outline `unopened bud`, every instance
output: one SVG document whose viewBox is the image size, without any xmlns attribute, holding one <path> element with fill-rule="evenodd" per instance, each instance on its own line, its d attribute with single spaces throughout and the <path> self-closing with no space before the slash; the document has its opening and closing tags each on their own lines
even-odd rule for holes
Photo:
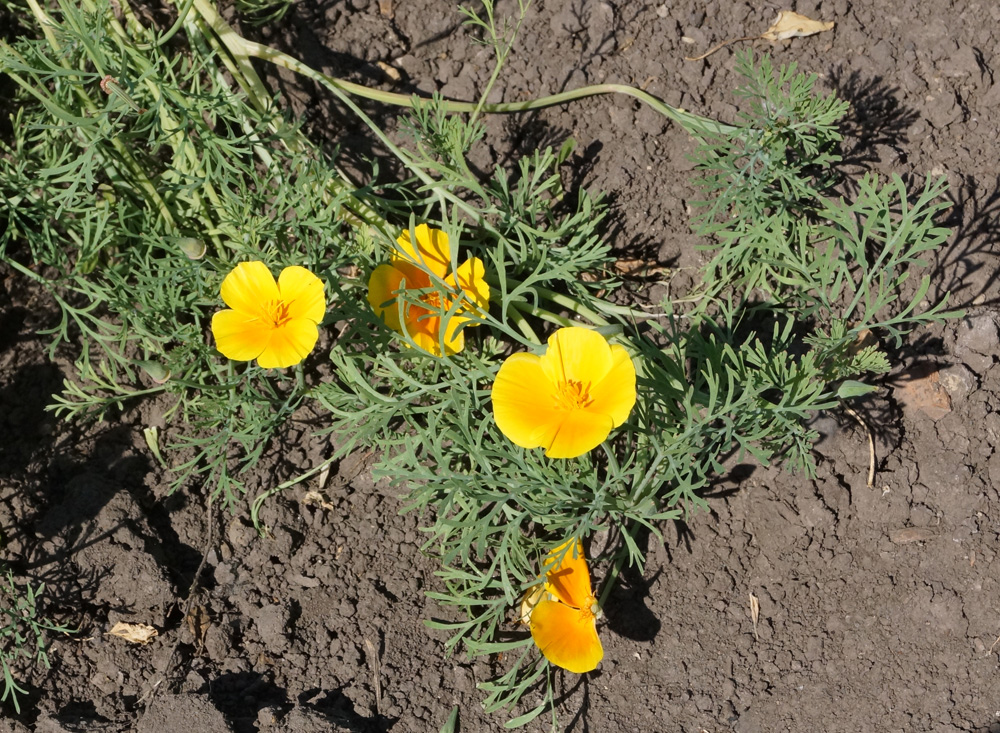
<svg viewBox="0 0 1000 733">
<path fill-rule="evenodd" d="M 199 260 L 203 258 L 207 250 L 207 246 L 203 240 L 191 237 L 184 237 L 177 240 L 178 246 L 185 255 L 187 257 L 192 260 Z"/>
<path fill-rule="evenodd" d="M 158 362 L 154 361 L 139 360 L 134 363 L 142 369 L 152 380 L 155 384 L 164 384 L 169 380 L 171 375 L 170 370 Z"/>
</svg>

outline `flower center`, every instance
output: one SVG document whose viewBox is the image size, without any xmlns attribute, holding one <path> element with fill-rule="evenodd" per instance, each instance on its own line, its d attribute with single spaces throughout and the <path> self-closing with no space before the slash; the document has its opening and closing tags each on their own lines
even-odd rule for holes
<svg viewBox="0 0 1000 733">
<path fill-rule="evenodd" d="M 592 400 L 589 394 L 589 390 L 590 384 L 581 382 L 577 380 L 567 380 L 558 384 L 556 392 L 556 408 L 562 410 L 574 410 L 584 408 L 591 404 Z"/>
<path fill-rule="evenodd" d="M 430 310 L 436 311 L 440 309 L 442 305 L 442 300 L 440 292 L 434 291 L 423 294 L 419 297 L 420 301 L 426 304 Z"/>
<path fill-rule="evenodd" d="M 600 611 L 600 609 L 595 596 L 591 595 L 586 600 L 582 607 L 578 609 L 583 618 L 588 620 L 595 619 Z"/>
<path fill-rule="evenodd" d="M 290 320 L 289 312 L 289 304 L 279 299 L 268 302 L 264 306 L 264 311 L 266 315 L 266 320 L 275 328 L 281 327 Z"/>
</svg>

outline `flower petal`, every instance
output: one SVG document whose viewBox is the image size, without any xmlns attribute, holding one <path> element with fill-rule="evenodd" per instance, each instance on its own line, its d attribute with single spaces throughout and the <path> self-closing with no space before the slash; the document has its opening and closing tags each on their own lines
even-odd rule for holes
<svg viewBox="0 0 1000 733">
<path fill-rule="evenodd" d="M 595 331 L 582 327 L 574 326 L 559 329 L 550 336 L 546 353 L 542 358 L 544 368 L 554 384 L 570 381 L 591 385 L 601 381 L 612 367 L 611 349 L 605 337 Z"/>
<path fill-rule="evenodd" d="M 404 277 L 402 272 L 393 265 L 384 264 L 376 267 L 369 278 L 367 299 L 377 316 L 381 317 L 389 328 L 400 332 L 400 323 L 396 292 L 400 289 L 400 285 Z"/>
<path fill-rule="evenodd" d="M 426 224 L 422 223 L 414 227 L 413 231 L 416 239 L 416 245 L 411 241 L 409 229 L 405 230 L 397 240 L 400 252 L 394 253 L 392 258 L 394 262 L 401 257 L 414 263 L 443 279 L 451 266 L 451 259 L 449 239 L 447 233 L 441 230 L 431 228 Z"/>
<path fill-rule="evenodd" d="M 567 541 L 550 551 L 546 559 L 544 570 L 546 577 L 545 589 L 563 603 L 574 608 L 587 608 L 593 601 L 593 596 L 588 565 L 584 553 L 582 543 L 578 539 Z"/>
<path fill-rule="evenodd" d="M 267 346 L 272 330 L 268 324 L 255 316 L 233 310 L 222 310 L 213 315 L 211 326 L 218 350 L 227 358 L 237 361 L 249 361 L 258 357 Z"/>
<path fill-rule="evenodd" d="M 273 276 L 265 264 L 259 261 L 238 263 L 225 278 L 221 286 L 221 296 L 226 305 L 237 312 L 264 317 L 263 305 L 279 299 L 279 290 Z"/>
<path fill-rule="evenodd" d="M 285 368 L 300 363 L 313 349 L 318 339 L 318 328 L 316 322 L 301 318 L 290 320 L 278 327 L 271 330 L 270 338 L 265 349 L 260 354 L 257 360 L 259 365 L 263 368 Z"/>
<path fill-rule="evenodd" d="M 606 414 L 597 414 L 584 409 L 560 412 L 560 420 L 554 432 L 550 433 L 542 444 L 546 447 L 545 455 L 550 458 L 575 458 L 588 452 L 605 440 L 613 427 L 611 416 Z"/>
<path fill-rule="evenodd" d="M 406 323 L 406 331 L 419 349 L 440 357 L 442 352 L 439 340 L 440 317 L 422 308 L 411 306 L 407 314 Z"/>
<path fill-rule="evenodd" d="M 611 346 L 612 366 L 602 380 L 591 385 L 590 394 L 592 401 L 586 408 L 587 413 L 610 416 L 614 427 L 621 425 L 628 417 L 636 401 L 636 373 L 634 365 L 626 350 L 620 344 L 615 344 Z"/>
<path fill-rule="evenodd" d="M 603 650 L 593 614 L 586 610 L 578 610 L 553 600 L 543 599 L 536 604 L 531 612 L 530 623 L 532 638 L 543 654 L 550 662 L 571 672 L 580 674 L 594 670 L 603 657 Z"/>
<path fill-rule="evenodd" d="M 446 283 L 456 290 L 461 289 L 470 303 L 480 311 L 486 311 L 489 305 L 490 289 L 485 280 L 485 269 L 481 260 L 474 257 L 461 264 L 455 274 L 447 276 Z"/>
<path fill-rule="evenodd" d="M 417 290 L 432 287 L 431 277 L 427 272 L 411 262 L 404 260 L 397 260 L 391 265 L 401 273 L 403 280 L 403 286 L 408 290 Z"/>
<path fill-rule="evenodd" d="M 529 624 L 532 610 L 541 600 L 547 596 L 544 584 L 538 584 L 531 587 L 525 592 L 520 605 L 520 613 L 519 622 L 525 625 Z"/>
<path fill-rule="evenodd" d="M 445 351 L 445 355 L 453 355 L 461 352 L 464 348 L 465 343 L 464 328 L 477 325 L 477 323 L 471 322 L 466 318 L 454 314 L 448 321 L 446 327 L 446 332 L 444 337 Z"/>
<path fill-rule="evenodd" d="M 440 332 L 442 319 L 437 310 L 430 310 L 416 306 L 410 306 L 405 320 L 406 330 L 410 337 L 419 348 L 436 356 L 451 355 L 461 352 L 464 348 L 464 332 L 458 328 L 467 320 L 457 316 L 452 316 L 448 322 L 447 329 L 444 339 L 444 351 L 442 352 L 440 337 Z"/>
<path fill-rule="evenodd" d="M 547 438 L 556 432 L 562 420 L 562 414 L 555 409 L 556 399 L 553 385 L 542 367 L 542 358 L 532 354 L 516 353 L 507 358 L 501 366 L 494 383 L 491 396 L 495 420 L 500 431 L 515 444 L 524 448 L 535 448 L 546 444 Z"/>
<path fill-rule="evenodd" d="M 278 278 L 278 286 L 281 301 L 287 306 L 287 314 L 292 319 L 305 319 L 318 324 L 323 320 L 326 308 L 323 283 L 317 276 L 305 268 L 298 266 L 290 266 L 283 269 Z"/>
</svg>

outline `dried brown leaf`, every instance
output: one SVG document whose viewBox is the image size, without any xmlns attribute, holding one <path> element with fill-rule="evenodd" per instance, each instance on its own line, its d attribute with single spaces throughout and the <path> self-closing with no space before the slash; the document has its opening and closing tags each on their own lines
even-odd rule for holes
<svg viewBox="0 0 1000 733">
<path fill-rule="evenodd" d="M 762 39 L 774 42 L 791 38 L 808 36 L 825 31 L 831 30 L 835 25 L 834 21 L 826 22 L 813 20 L 794 11 L 780 11 L 774 23 L 762 34 L 758 36 L 748 36 L 724 41 L 718 44 L 700 56 L 683 58 L 689 61 L 701 60 L 713 54 L 719 50 L 733 43 Z"/>
<path fill-rule="evenodd" d="M 658 265 L 655 261 L 640 259 L 620 259 L 615 261 L 614 268 L 618 273 L 628 278 L 643 278 L 670 273 L 670 268 Z"/>
<path fill-rule="evenodd" d="M 382 61 L 377 61 L 376 64 L 391 81 L 395 82 L 399 82 L 402 77 L 399 70 L 389 64 Z"/>
<path fill-rule="evenodd" d="M 862 329 L 857 335 L 855 340 L 848 348 L 848 354 L 853 356 L 859 353 L 864 349 L 873 346 L 878 345 L 878 339 L 871 329 Z"/>
<path fill-rule="evenodd" d="M 833 21 L 827 22 L 817 21 L 792 11 L 779 11 L 776 21 L 759 37 L 772 42 L 775 42 L 795 37 L 804 37 L 830 30 L 836 25 Z"/>
<path fill-rule="evenodd" d="M 324 495 L 317 491 L 313 490 L 308 490 L 302 498 L 302 503 L 306 505 L 317 506 L 327 510 L 332 510 L 336 507 L 324 497 Z"/>
<path fill-rule="evenodd" d="M 134 624 L 123 622 L 118 622 L 107 632 L 107 635 L 113 635 L 122 638 L 131 643 L 138 644 L 148 644 L 158 633 L 156 629 L 150 626 L 143 624 Z"/>
<path fill-rule="evenodd" d="M 755 639 L 759 639 L 758 630 L 758 623 L 760 610 L 759 603 L 759 599 L 750 591 L 749 596 L 751 617 Z"/>
<path fill-rule="evenodd" d="M 187 614 L 186 619 L 189 629 L 199 650 L 203 649 L 211 623 L 209 614 L 205 608 L 201 606 L 194 606 Z"/>
</svg>

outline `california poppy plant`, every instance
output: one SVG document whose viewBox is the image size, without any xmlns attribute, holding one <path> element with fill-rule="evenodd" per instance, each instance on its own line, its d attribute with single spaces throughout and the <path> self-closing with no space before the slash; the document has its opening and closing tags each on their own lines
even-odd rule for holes
<svg viewBox="0 0 1000 733">
<path fill-rule="evenodd" d="M 451 252 L 448 234 L 421 223 L 414 228 L 415 244 L 408 229 L 396 240 L 400 248 L 392 254 L 390 263 L 377 266 L 369 278 L 368 301 L 375 312 L 393 330 L 407 333 L 418 347 L 437 356 L 442 356 L 442 340 L 446 355 L 458 353 L 464 349 L 463 324 L 479 325 L 464 313 L 488 308 L 490 289 L 484 278 L 484 268 L 481 260 L 474 257 L 462 263 L 454 273 L 449 273 L 451 266 Z M 401 315 L 398 295 L 402 290 L 425 291 L 416 298 L 427 306 L 403 302 Z M 472 306 L 463 305 L 448 319 L 442 335 L 442 311 L 448 312 L 463 295 Z M 432 276 L 443 282 L 445 292 L 432 280 Z"/>
<path fill-rule="evenodd" d="M 573 458 L 588 452 L 606 439 L 612 429 L 626 420 L 636 402 L 636 371 L 627 351 L 620 345 L 611 345 L 600 333 L 581 327 L 567 327 L 558 330 L 549 338 L 547 351 L 541 356 L 525 353 L 513 354 L 501 365 L 492 390 L 494 417 L 501 432 L 517 445 L 526 448 L 545 447 L 545 455 L 551 458 Z"/>
<path fill-rule="evenodd" d="M 596 616 L 599 610 L 596 598 L 592 592 L 588 566 L 580 540 L 570 540 L 549 552 L 545 567 L 545 583 L 527 595 L 524 603 L 527 607 L 522 615 L 527 617 L 532 637 L 542 653 L 551 663 L 575 673 L 584 673 L 594 670 L 603 657 L 603 650 L 596 628 Z"/>
<path fill-rule="evenodd" d="M 212 318 L 212 330 L 218 350 L 227 358 L 237 361 L 257 360 L 260 366 L 266 368 L 284 368 L 300 363 L 314 347 L 318 339 L 318 324 L 323 319 L 326 307 L 322 280 L 301 266 L 288 266 L 280 273 L 277 283 L 265 264 L 258 261 L 239 263 L 225 278 L 221 287 L 221 297 L 230 309 L 217 312 Z"/>
</svg>

